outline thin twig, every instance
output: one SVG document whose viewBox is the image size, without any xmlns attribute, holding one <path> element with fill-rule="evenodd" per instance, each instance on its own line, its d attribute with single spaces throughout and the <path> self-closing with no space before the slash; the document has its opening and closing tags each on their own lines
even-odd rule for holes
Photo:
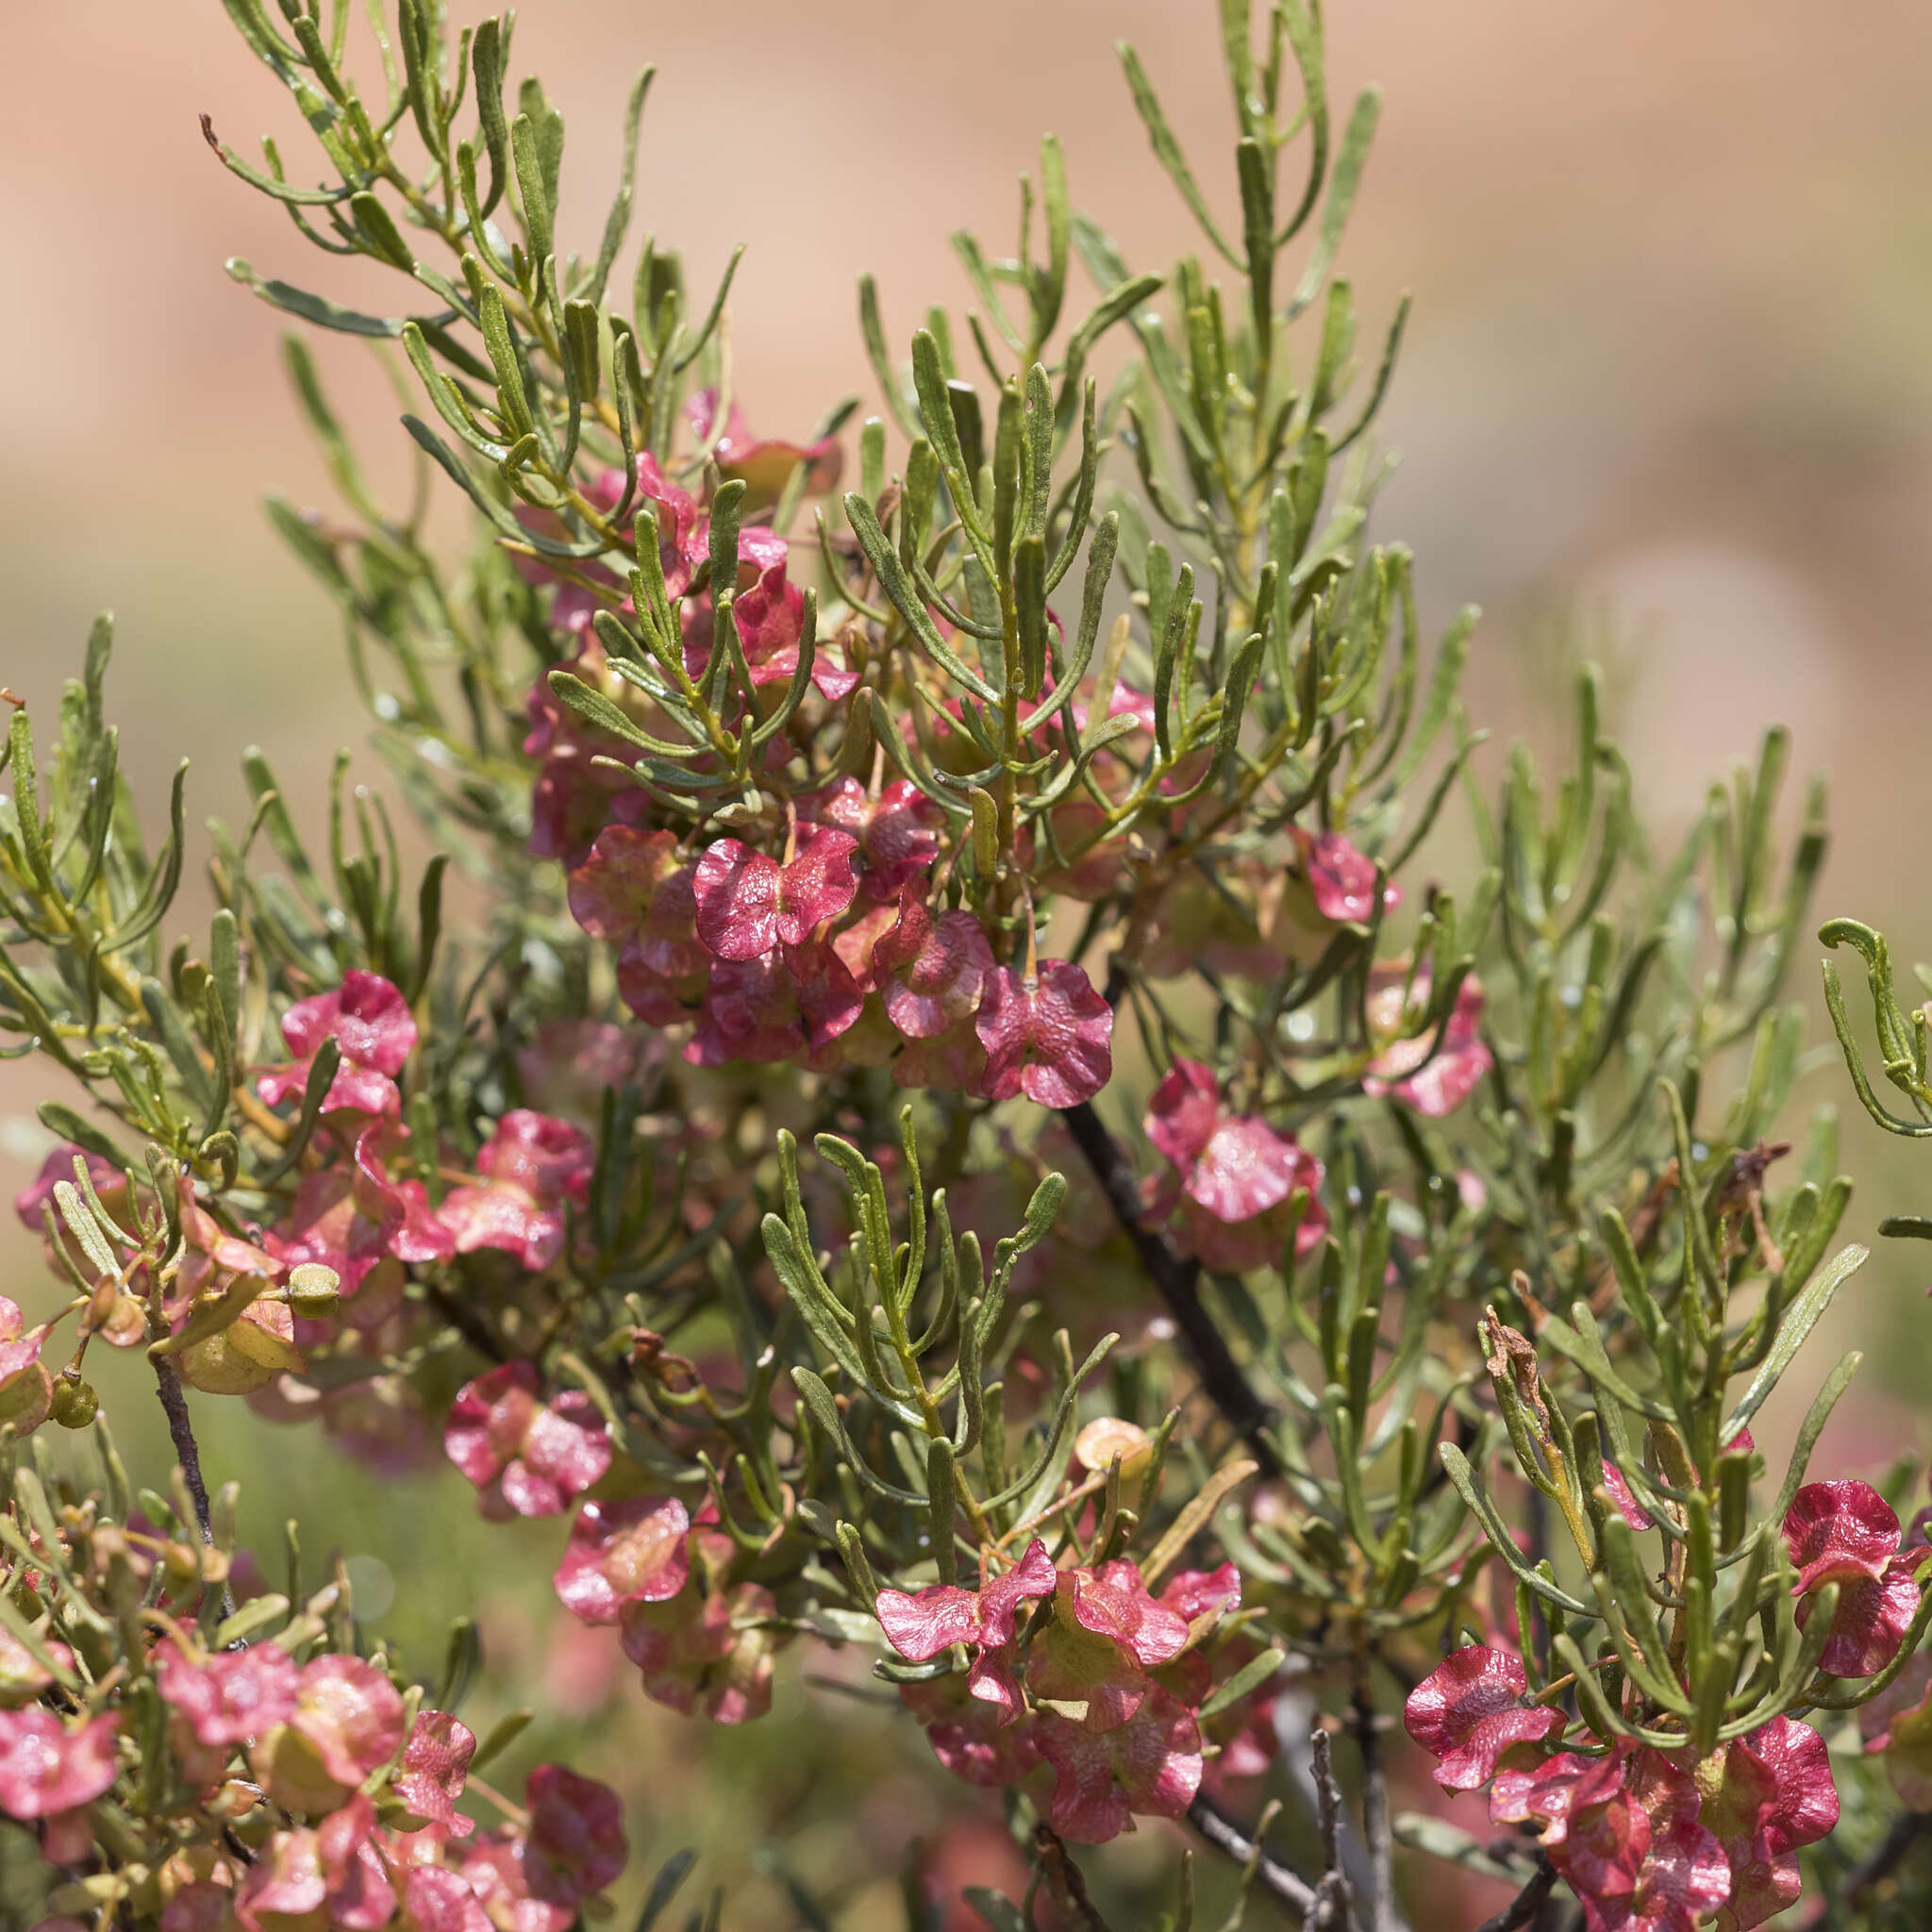
<svg viewBox="0 0 1932 1932">
<path fill-rule="evenodd" d="M 167 1420 L 172 1444 L 192 1504 L 202 1542 L 212 1549 L 214 1543 L 210 1501 L 201 1465 L 198 1447 L 181 1381 L 171 1361 L 162 1357 L 153 1359 L 159 1401 Z M 221 1607 L 225 1617 L 233 1615 L 235 1606 L 232 1587 L 225 1579 L 221 1589 Z"/>
<path fill-rule="evenodd" d="M 1249 1384 L 1199 1293 L 1200 1263 L 1180 1256 L 1162 1235 L 1145 1225 L 1139 1182 L 1134 1168 L 1088 1101 L 1061 1110 L 1061 1116 L 1107 1197 L 1119 1223 L 1175 1323 L 1208 1395 L 1250 1446 L 1265 1475 L 1279 1475 L 1283 1465 L 1268 1433 L 1274 1415 Z"/>
<path fill-rule="evenodd" d="M 1538 1870 L 1510 1903 L 1475 1928 L 1475 1932 L 1518 1932 L 1535 1919 L 1557 1883 L 1557 1874 L 1547 1858 L 1539 1855 Z"/>
<path fill-rule="evenodd" d="M 1857 1902 L 1863 1892 L 1894 1871 L 1932 1823 L 1932 1814 L 1919 1811 L 1908 1811 L 1901 1814 L 1893 1823 L 1883 1840 L 1849 1874 L 1843 1893 L 1848 1902 Z"/>
<path fill-rule="evenodd" d="M 1362 1770 L 1361 1807 L 1363 1829 L 1370 1859 L 1370 1883 L 1366 1906 L 1366 1932 L 1385 1932 L 1393 1890 L 1392 1841 L 1385 1777 L 1381 1769 L 1375 1733 L 1376 1716 L 1364 1681 L 1356 1687 L 1352 1707 L 1353 1732 L 1359 1752 Z"/>
<path fill-rule="evenodd" d="M 1904 1811 L 1893 1822 L 1884 1838 L 1850 1871 L 1839 1893 L 1839 1903 L 1855 1906 L 1878 1882 L 1891 1874 L 1905 1859 L 1932 1824 L 1932 1813 Z M 1822 1932 L 1822 1928 L 1833 1923 L 1830 1901 L 1822 1899 L 1806 1924 L 1805 1932 Z"/>
<path fill-rule="evenodd" d="M 209 1498 L 200 1462 L 198 1448 L 181 1382 L 172 1363 L 163 1357 L 153 1360 L 159 1401 L 167 1419 L 172 1443 L 193 1506 L 203 1543 L 211 1546 L 214 1542 Z"/>
<path fill-rule="evenodd" d="M 1321 1800 L 1317 1786 L 1310 1740 L 1318 1710 L 1312 1699 L 1291 1690 L 1284 1695 L 1275 1719 L 1279 1740 L 1279 1758 L 1311 1821 L 1319 1812 Z M 1365 1844 L 1345 1815 L 1340 1824 L 1339 1840 L 1342 1867 L 1357 1893 L 1367 1890 L 1371 1877 Z"/>
<path fill-rule="evenodd" d="M 1333 1772 L 1331 1740 L 1326 1730 L 1319 1723 L 1312 1728 L 1310 1740 L 1313 1776 L 1318 1799 L 1318 1821 L 1324 1857 L 1324 1873 L 1316 1888 L 1316 1904 L 1309 1922 L 1316 1927 L 1342 1932 L 1353 1925 L 1353 1890 L 1343 1868 L 1341 1848 L 1342 1818 L 1341 1794 Z"/>
<path fill-rule="evenodd" d="M 1274 1900 L 1305 1921 L 1312 1912 L 1316 1898 L 1315 1889 L 1291 1868 L 1261 1848 L 1206 1796 L 1197 1796 L 1189 1807 L 1188 1819 L 1206 1842 L 1244 1866 L 1252 1860 L 1256 1875 Z"/>
<path fill-rule="evenodd" d="M 478 1353 L 499 1365 L 510 1358 L 500 1341 L 472 1305 L 438 1282 L 431 1281 L 425 1285 L 425 1296 Z"/>
<path fill-rule="evenodd" d="M 1068 1855 L 1064 1843 L 1043 1821 L 1035 1826 L 1036 1869 L 1043 1875 L 1055 1903 L 1087 1932 L 1110 1932 L 1091 1898 L 1081 1871 Z"/>
</svg>

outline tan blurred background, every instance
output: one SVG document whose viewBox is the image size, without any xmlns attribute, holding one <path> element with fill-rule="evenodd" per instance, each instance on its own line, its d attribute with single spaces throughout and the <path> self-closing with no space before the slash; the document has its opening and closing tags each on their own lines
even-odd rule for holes
<svg viewBox="0 0 1932 1932">
<path fill-rule="evenodd" d="M 1559 597 L 1609 619 L 1643 661 L 1624 729 L 1665 800 L 1679 804 L 1770 715 L 1796 723 L 1800 763 L 1828 763 L 1839 776 L 1838 890 L 1859 902 L 1912 841 L 1932 517 L 1932 12 L 1909 0 L 1829 8 L 1781 4 L 1336 0 L 1329 22 L 1335 92 L 1379 81 L 1388 108 L 1345 259 L 1373 331 L 1407 285 L 1418 308 L 1383 431 L 1405 457 L 1382 526 L 1413 541 L 1437 608 L 1474 596 L 1490 608 L 1483 684 L 1506 692 L 1517 618 Z M 256 500 L 271 485 L 307 500 L 324 490 L 278 373 L 279 321 L 222 274 L 229 253 L 302 282 L 328 270 L 275 211 L 225 174 L 198 138 L 198 110 L 247 154 L 267 128 L 302 152 L 281 91 L 244 54 L 215 0 L 99 0 L 9 8 L 10 102 L 0 126 L 0 236 L 12 294 L 0 309 L 10 458 L 0 472 L 0 662 L 16 688 L 40 691 L 70 662 L 92 610 L 111 602 L 123 618 L 122 699 L 154 725 L 138 755 L 148 773 L 196 753 L 205 803 L 232 796 L 230 773 L 207 756 L 245 729 L 293 754 L 355 732 L 329 619 L 265 529 Z M 1066 139 L 1076 193 L 1145 266 L 1168 260 L 1186 228 L 1127 103 L 1110 43 L 1136 41 L 1211 190 L 1230 194 L 1209 0 L 909 0 L 701 8 L 536 0 L 522 10 L 517 65 L 541 69 L 572 128 L 564 183 L 589 246 L 611 184 L 626 78 L 645 58 L 661 66 L 641 152 L 638 224 L 686 244 L 701 284 L 737 239 L 752 242 L 735 303 L 741 386 L 764 424 L 800 426 L 857 378 L 853 275 L 877 271 L 896 337 L 934 295 L 963 296 L 944 239 L 960 223 L 1007 246 L 1016 175 L 1044 127 Z M 394 451 L 393 408 L 348 341 L 329 341 L 326 365 L 378 458 Z"/>
<path fill-rule="evenodd" d="M 1407 286 L 1417 309 L 1381 433 L 1405 459 L 1378 511 L 1381 531 L 1411 541 L 1435 616 L 1472 597 L 1487 607 L 1472 692 L 1479 720 L 1547 727 L 1547 634 L 1563 616 L 1614 663 L 1615 719 L 1655 812 L 1678 821 L 1773 717 L 1792 722 L 1798 767 L 1834 774 L 1837 842 L 1819 907 L 1887 924 L 1907 958 L 1932 953 L 1932 792 L 1921 749 L 1932 686 L 1932 11 L 1916 0 L 1802 8 L 1782 0 L 1565 0 L 1559 5 L 1334 0 L 1329 25 L 1335 93 L 1379 81 L 1388 105 L 1345 258 L 1373 337 Z M 122 621 L 113 705 L 150 797 L 183 751 L 194 757 L 193 816 L 237 811 L 239 743 L 261 740 L 297 793 L 316 794 L 333 747 L 361 732 L 333 619 L 271 536 L 258 505 L 264 489 L 327 501 L 279 371 L 280 321 L 222 273 L 230 253 L 308 285 L 334 269 L 208 153 L 197 112 L 247 154 L 268 128 L 295 155 L 300 134 L 274 80 L 246 58 L 216 0 L 17 0 L 6 14 L 11 86 L 0 127 L 0 350 L 8 459 L 0 467 L 0 681 L 39 701 L 74 667 L 92 612 L 111 604 Z M 1129 106 L 1110 43 L 1134 39 L 1212 193 L 1232 195 L 1210 0 L 849 0 L 825 8 L 747 0 L 730 8 L 531 0 L 517 31 L 517 71 L 539 67 L 568 120 L 565 245 L 592 246 L 611 184 L 627 76 L 646 58 L 662 68 L 644 130 L 637 224 L 686 247 L 701 286 L 748 240 L 735 307 L 738 384 L 760 425 L 796 431 L 863 377 L 852 286 L 860 269 L 877 272 L 897 341 L 936 295 L 964 307 L 945 234 L 963 223 L 1008 248 L 1017 175 L 1046 127 L 1065 138 L 1076 196 L 1143 266 L 1164 265 L 1188 234 Z M 1847 1296 L 1835 1326 L 1877 1353 L 1820 1457 L 1839 1472 L 1930 1441 L 1931 1266 L 1893 1246 Z M 413 1575 L 406 1607 L 426 1623 L 471 1600 L 467 1506 L 428 1513 L 275 1437 L 279 1503 L 334 1509 Z M 542 1623 L 544 1551 L 531 1546 L 525 1607 L 497 1610 L 499 1659 L 528 1656 L 561 1723 L 602 1701 L 612 1662 Z M 1848 1232 L 1932 1202 L 1932 1160 L 1862 1132 L 1848 1139 L 1862 1179 Z M 394 401 L 354 343 L 330 338 L 320 353 L 378 476 L 398 474 Z M 657 1799 L 671 1821 L 730 1805 L 730 1785 L 681 1791 L 667 1768 Z M 6 1068 L 0 1113 L 20 1113 L 46 1089 Z M 1807 1092 L 1851 1103 L 1829 1054 Z M 851 1856 L 843 1823 L 821 1847 L 829 1866 Z M 875 1833 L 890 1855 L 908 1826 L 898 1810 Z M 10 1194 L 22 1135 L 0 1145 Z"/>
</svg>

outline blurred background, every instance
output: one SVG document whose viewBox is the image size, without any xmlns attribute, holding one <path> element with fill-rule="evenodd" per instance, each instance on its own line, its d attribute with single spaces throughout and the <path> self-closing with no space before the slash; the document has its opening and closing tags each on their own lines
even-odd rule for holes
<svg viewBox="0 0 1932 1932">
<path fill-rule="evenodd" d="M 1380 436 L 1402 458 L 1377 524 L 1414 546 L 1432 617 L 1484 604 L 1470 697 L 1479 723 L 1550 736 L 1563 689 L 1550 668 L 1576 636 L 1609 668 L 1613 716 L 1654 818 L 1679 824 L 1774 718 L 1793 725 L 1796 771 L 1832 774 L 1836 841 L 1817 908 L 1883 924 L 1905 959 L 1932 953 L 1924 725 L 1932 695 L 1932 12 L 1911 0 L 1818 8 L 1778 0 L 1579 0 L 1542 9 L 1497 1 L 1333 0 L 1330 92 L 1383 85 L 1386 113 L 1343 258 L 1373 338 L 1407 287 L 1417 304 Z M 12 8 L 9 108 L 0 120 L 0 246 L 10 271 L 0 324 L 9 458 L 0 469 L 0 682 L 42 702 L 75 666 L 93 612 L 119 612 L 114 703 L 135 776 L 154 801 L 178 756 L 192 757 L 192 815 L 238 815 L 238 747 L 259 740 L 296 795 L 318 795 L 332 749 L 361 732 L 333 617 L 266 527 L 262 491 L 326 503 L 327 486 L 283 384 L 279 319 L 223 274 L 228 255 L 312 285 L 322 265 L 278 212 L 226 175 L 201 141 L 198 112 L 246 154 L 287 109 L 212 0 Z M 1075 196 L 1143 267 L 1166 264 L 1188 230 L 1126 99 L 1111 42 L 1133 39 L 1212 195 L 1233 194 L 1210 0 L 843 0 L 834 8 L 745 0 L 726 8 L 530 0 L 516 31 L 516 71 L 539 70 L 569 123 L 565 204 L 602 222 L 629 75 L 646 58 L 661 67 L 642 135 L 637 225 L 684 248 L 700 288 L 748 241 L 733 307 L 737 384 L 758 425 L 795 432 L 864 380 L 853 278 L 879 275 L 890 337 L 902 341 L 934 296 L 965 305 L 945 235 L 969 225 L 1004 251 L 1040 131 L 1065 139 Z M 275 1541 L 269 1506 L 310 1511 L 317 1557 L 332 1537 L 361 1565 L 372 1628 L 403 1640 L 427 1673 L 438 1623 L 483 1596 L 492 1653 L 556 1729 L 605 1724 L 591 1765 L 623 1772 L 652 1849 L 728 1835 L 736 1780 L 757 1757 L 807 1877 L 840 1891 L 841 1926 L 892 1924 L 891 1891 L 855 1880 L 922 1831 L 984 1883 L 1005 1855 L 965 1790 L 922 1770 L 875 1818 L 876 1720 L 786 1676 L 780 1723 L 812 1723 L 812 1748 L 785 1766 L 770 1734 L 723 1740 L 705 1778 L 687 1774 L 677 1721 L 622 1692 L 614 1646 L 547 1614 L 551 1536 L 475 1538 L 459 1481 L 385 1485 L 338 1466 L 312 1438 L 236 1420 L 210 1455 L 218 1475 L 254 1465 L 256 1528 Z M 1849 1470 L 1926 1443 L 1930 1270 L 1892 1245 L 1860 1279 L 1818 1354 L 1862 1343 L 1873 1357 L 1822 1457 Z M 354 343 L 331 337 L 315 348 L 376 477 L 400 475 L 394 396 Z M 1847 1161 L 1862 1177 L 1848 1233 L 1932 1200 L 1932 1171 L 1848 1120 Z M 734 1924 L 799 1924 L 780 1875 L 753 1876 L 747 1842 L 715 1874 L 741 1883 Z M 39 1151 L 26 1084 L 14 1068 L 0 1091 L 9 1192 Z M 1834 1054 L 1821 1057 L 1809 1098 L 1851 1100 Z M 23 1302 L 36 1264 L 10 1223 L 5 1253 Z M 1140 1857 L 1170 1872 L 1173 1852 L 1143 1832 Z"/>
</svg>

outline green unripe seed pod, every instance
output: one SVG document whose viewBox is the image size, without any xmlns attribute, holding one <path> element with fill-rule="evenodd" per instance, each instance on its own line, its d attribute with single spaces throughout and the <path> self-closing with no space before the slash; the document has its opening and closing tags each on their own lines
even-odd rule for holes
<svg viewBox="0 0 1932 1932">
<path fill-rule="evenodd" d="M 335 1271 L 320 1263 L 302 1263 L 291 1270 L 289 1281 L 289 1303 L 293 1315 L 311 1319 L 327 1317 L 335 1313 L 340 1304 L 340 1278 Z"/>
<path fill-rule="evenodd" d="M 62 1374 L 55 1378 L 50 1407 L 51 1418 L 59 1425 L 71 1429 L 88 1427 L 97 1416 L 100 1407 L 98 1394 L 92 1385 L 80 1377 Z"/>
</svg>

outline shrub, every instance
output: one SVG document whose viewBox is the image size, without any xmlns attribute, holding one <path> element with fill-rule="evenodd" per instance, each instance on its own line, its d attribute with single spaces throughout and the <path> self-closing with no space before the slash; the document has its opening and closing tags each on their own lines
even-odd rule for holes
<svg viewBox="0 0 1932 1932">
<path fill-rule="evenodd" d="M 41 1117 L 61 1142 L 18 1202 L 57 1286 L 1 1307 L 0 1811 L 37 1833 L 50 1924 L 554 1932 L 606 1911 L 627 1852 L 615 1795 L 558 1763 L 535 1768 L 518 1804 L 475 1775 L 510 1738 L 475 1739 L 456 1714 L 480 1658 L 465 1624 L 434 1687 L 357 1625 L 342 1574 L 271 1590 L 237 1559 L 233 1485 L 208 1491 L 192 1415 L 234 1397 L 382 1463 L 437 1437 L 487 1518 L 553 1519 L 557 1597 L 639 1668 L 640 1696 L 723 1726 L 762 1716 L 782 1652 L 856 1648 L 956 1778 L 998 1792 L 1034 1872 L 1024 1901 L 969 1893 L 990 1926 L 1104 1923 L 1074 1847 L 1182 1819 L 1253 1892 L 1313 1925 L 1431 1926 L 1430 1857 L 1502 1882 L 1501 1925 L 1755 1926 L 1811 1890 L 1836 1924 L 1897 1889 L 1925 1799 L 1924 1517 L 1809 1456 L 1858 1358 L 1825 1376 L 1789 1457 L 1768 1468 L 1749 1425 L 1857 1267 L 1828 1112 L 1784 1144 L 1805 1031 L 1789 985 L 1825 843 L 1822 789 L 1781 834 L 1779 731 L 1671 852 L 1647 840 L 1585 669 L 1572 761 L 1547 780 L 1520 748 L 1486 797 L 1457 688 L 1476 613 L 1424 641 L 1407 550 L 1369 534 L 1382 468 L 1370 441 L 1407 310 L 1366 361 L 1338 254 L 1379 109 L 1329 102 L 1318 10 L 1223 0 L 1239 208 L 1217 213 L 1127 50 L 1133 101 L 1204 242 L 1169 273 L 1134 273 L 1043 142 L 1011 260 L 956 237 L 974 308 L 932 311 L 898 360 L 868 277 L 859 320 L 881 409 L 844 445 L 854 400 L 788 440 L 756 434 L 736 401 L 723 313 L 654 237 L 628 259 L 629 160 L 594 254 L 561 250 L 563 120 L 533 77 L 509 95 L 509 17 L 452 32 L 431 0 L 404 0 L 353 48 L 349 11 L 229 0 L 241 37 L 299 108 L 328 172 L 208 144 L 318 247 L 393 270 L 398 313 L 362 313 L 234 261 L 234 277 L 304 324 L 400 348 L 423 488 L 403 510 L 375 499 L 298 337 L 287 354 L 343 508 L 271 513 L 341 616 L 394 793 L 438 850 L 415 866 L 380 795 L 335 783 L 320 848 L 254 751 L 246 827 L 213 827 L 207 938 L 166 936 L 189 846 L 182 782 L 155 841 L 118 771 L 104 620 L 54 720 L 11 716 L 0 1021 L 69 1080 Z M 1925 1015 L 1901 1009 L 1877 936 L 1839 921 L 1869 963 L 1885 1073 L 1915 1112 L 1884 1114 L 1826 980 L 1860 1098 L 1902 1133 L 1932 1133 Z M 86 1374 L 98 1349 L 145 1350 L 179 1468 L 134 1491 Z M 1445 1792 L 1488 1796 L 1392 1816 L 1403 1728 Z M 1421 858 L 1448 811 L 1468 826 L 1453 891 Z M 456 491 L 473 541 L 443 555 L 425 513 Z M 648 1927 L 691 1864 L 651 1885 Z"/>
</svg>

